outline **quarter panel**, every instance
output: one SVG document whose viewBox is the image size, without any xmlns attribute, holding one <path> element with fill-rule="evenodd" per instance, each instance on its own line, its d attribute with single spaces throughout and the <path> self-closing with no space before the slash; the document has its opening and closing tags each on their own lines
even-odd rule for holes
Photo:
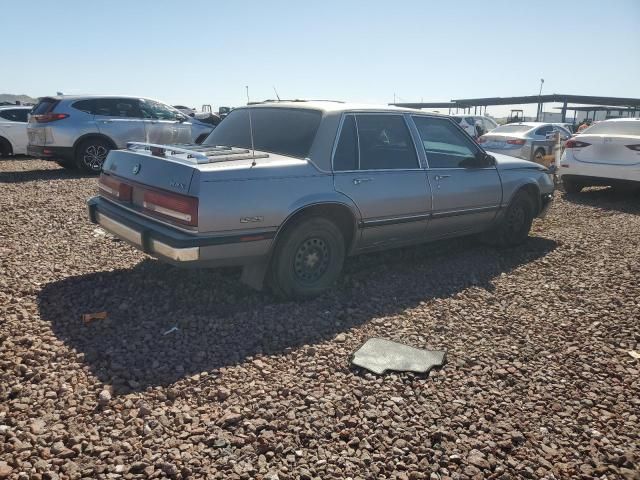
<svg viewBox="0 0 640 480">
<path fill-rule="evenodd" d="M 253 229 L 257 230 L 278 228 L 291 213 L 306 205 L 333 201 L 344 203 L 344 198 L 333 191 L 332 177 L 329 173 L 297 177 L 279 177 L 200 182 L 199 189 L 199 231 L 204 232 L 217 232 Z"/>
</svg>

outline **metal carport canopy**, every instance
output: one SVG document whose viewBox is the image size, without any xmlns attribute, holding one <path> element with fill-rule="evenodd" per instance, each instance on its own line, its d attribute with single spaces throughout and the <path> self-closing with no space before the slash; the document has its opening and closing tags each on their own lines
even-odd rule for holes
<svg viewBox="0 0 640 480">
<path fill-rule="evenodd" d="M 635 98 L 592 96 L 557 94 L 547 94 L 542 96 L 535 95 L 511 97 L 493 97 L 469 99 L 454 99 L 450 102 L 438 102 L 426 103 L 422 102 L 408 103 L 395 103 L 394 105 L 401 107 L 414 108 L 465 108 L 477 106 L 489 106 L 508 105 L 531 104 L 557 102 L 562 103 L 571 103 L 591 105 L 603 105 L 629 107 L 640 107 L 640 99 Z"/>
</svg>

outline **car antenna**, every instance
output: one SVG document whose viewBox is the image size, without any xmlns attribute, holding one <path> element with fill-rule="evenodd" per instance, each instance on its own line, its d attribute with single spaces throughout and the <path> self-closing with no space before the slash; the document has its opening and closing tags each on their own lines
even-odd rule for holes
<svg viewBox="0 0 640 480">
<path fill-rule="evenodd" d="M 281 100 L 279 96 L 275 86 L 273 86 L 274 91 L 277 99 L 278 101 L 282 101 Z"/>
<path fill-rule="evenodd" d="M 252 163 L 251 165 L 252 167 L 256 165 L 255 156 L 254 139 L 253 135 L 252 120 L 251 108 L 249 105 L 249 118 L 250 136 L 252 152 Z M 251 103 L 250 102 L 249 92 L 249 88 L 248 86 L 244 87 L 246 88 L 247 104 Z"/>
</svg>

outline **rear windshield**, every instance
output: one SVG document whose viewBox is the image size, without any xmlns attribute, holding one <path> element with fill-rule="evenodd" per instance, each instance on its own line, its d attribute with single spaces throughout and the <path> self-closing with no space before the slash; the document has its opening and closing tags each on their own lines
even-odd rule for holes
<svg viewBox="0 0 640 480">
<path fill-rule="evenodd" d="M 508 133 L 525 132 L 530 130 L 534 127 L 527 125 L 510 124 L 506 125 L 500 126 L 490 132 L 492 133 Z"/>
<path fill-rule="evenodd" d="M 305 109 L 268 108 L 242 108 L 231 112 L 215 129 L 207 138 L 203 144 L 210 145 L 219 145 L 251 148 L 249 112 L 251 112 L 251 119 L 255 149 L 299 158 L 307 157 L 319 126 L 322 114 L 320 111 Z"/>
<path fill-rule="evenodd" d="M 56 99 L 49 98 L 44 98 L 36 105 L 31 113 L 35 115 L 50 113 L 58 102 Z"/>
<path fill-rule="evenodd" d="M 640 121 L 603 121 L 605 122 L 600 122 L 593 125 L 582 132 L 583 134 L 624 135 L 640 136 Z"/>
</svg>

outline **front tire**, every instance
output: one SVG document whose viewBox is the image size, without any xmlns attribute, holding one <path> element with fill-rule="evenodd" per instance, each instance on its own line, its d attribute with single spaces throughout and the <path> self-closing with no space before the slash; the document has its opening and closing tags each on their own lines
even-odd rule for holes
<svg viewBox="0 0 640 480">
<path fill-rule="evenodd" d="M 102 171 L 102 166 L 108 154 L 112 147 L 106 140 L 99 138 L 91 138 L 82 141 L 78 146 L 76 150 L 76 165 L 83 171 L 93 174 L 98 174 Z"/>
<path fill-rule="evenodd" d="M 523 244 L 528 238 L 535 213 L 533 200 L 528 193 L 522 191 L 517 193 L 511 202 L 500 224 L 491 237 L 495 245 L 502 247 L 511 247 Z"/>
<path fill-rule="evenodd" d="M 562 184 L 565 191 L 567 193 L 571 194 L 580 193 L 584 186 L 580 184 L 568 179 L 562 178 Z"/>
<path fill-rule="evenodd" d="M 340 274 L 343 266 L 345 255 L 345 243 L 343 234 L 334 223 L 324 217 L 310 217 L 296 223 L 285 230 L 276 246 L 270 272 L 270 285 L 276 295 L 286 298 L 307 298 L 319 295 L 327 289 L 336 281 Z"/>
</svg>

